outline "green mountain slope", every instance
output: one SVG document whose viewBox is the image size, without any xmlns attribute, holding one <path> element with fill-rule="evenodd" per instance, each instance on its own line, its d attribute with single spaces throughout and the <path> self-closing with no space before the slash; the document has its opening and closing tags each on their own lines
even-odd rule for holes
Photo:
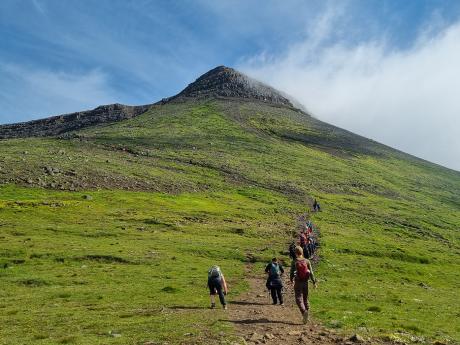
<svg viewBox="0 0 460 345">
<path fill-rule="evenodd" d="M 155 105 L 143 114 L 128 120 L 85 128 L 60 138 L 33 138 L 0 140 L 0 201 L 2 306 L 0 337 L 8 344 L 36 342 L 136 344 L 145 341 L 197 341 L 231 331 L 229 324 L 217 321 L 226 315 L 207 311 L 206 268 L 218 261 L 229 278 L 232 292 L 244 290 L 244 266 L 249 260 L 259 269 L 266 260 L 285 251 L 287 243 L 296 231 L 297 217 L 308 210 L 314 197 L 322 203 L 323 211 L 312 216 L 321 231 L 321 261 L 317 269 L 321 287 L 312 295 L 313 316 L 347 333 L 355 330 L 372 335 L 393 335 L 398 331 L 434 339 L 459 339 L 460 325 L 452 320 L 459 318 L 460 246 L 460 173 L 429 163 L 321 122 L 287 105 L 218 95 L 218 97 L 181 98 Z"/>
</svg>

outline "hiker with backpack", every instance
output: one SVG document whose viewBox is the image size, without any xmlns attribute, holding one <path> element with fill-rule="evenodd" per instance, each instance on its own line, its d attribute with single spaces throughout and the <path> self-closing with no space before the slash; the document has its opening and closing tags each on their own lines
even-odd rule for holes
<svg viewBox="0 0 460 345">
<path fill-rule="evenodd" d="M 227 310 L 227 306 L 225 296 L 228 292 L 227 284 L 226 283 L 225 278 L 219 266 L 212 266 L 208 272 L 208 283 L 207 285 L 209 289 L 210 293 L 211 305 L 211 309 L 215 309 L 215 295 L 218 294 L 220 302 L 224 310 Z"/>
<path fill-rule="evenodd" d="M 308 280 L 310 279 L 313 283 L 315 288 L 317 287 L 317 283 L 314 275 L 310 261 L 303 256 L 303 249 L 300 247 L 296 247 L 296 259 L 292 261 L 290 273 L 290 282 L 294 284 L 294 291 L 295 295 L 296 303 L 303 317 L 303 322 L 305 325 L 308 321 L 309 315 L 308 286 Z"/>
<path fill-rule="evenodd" d="M 295 250 L 297 246 L 296 245 L 295 241 L 293 240 L 290 245 L 289 248 L 289 258 L 290 256 L 291 260 L 294 260 L 296 257 Z"/>
<path fill-rule="evenodd" d="M 304 230 L 303 228 L 299 234 L 299 238 L 300 246 L 303 248 L 307 243 L 307 235 Z"/>
<path fill-rule="evenodd" d="M 270 291 L 273 302 L 273 305 L 276 305 L 279 299 L 279 304 L 284 305 L 282 293 L 283 283 L 281 277 L 284 272 L 282 265 L 278 262 L 277 258 L 273 258 L 271 262 L 266 266 L 265 271 L 268 274 L 266 286 L 269 291 Z"/>
</svg>

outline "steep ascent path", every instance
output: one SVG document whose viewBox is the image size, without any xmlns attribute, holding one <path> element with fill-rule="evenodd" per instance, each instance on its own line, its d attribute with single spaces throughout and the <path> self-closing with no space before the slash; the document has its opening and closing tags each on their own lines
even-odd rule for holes
<svg viewBox="0 0 460 345">
<path fill-rule="evenodd" d="M 273 305 L 265 287 L 266 278 L 263 272 L 255 272 L 251 264 L 247 265 L 247 278 L 249 285 L 249 291 L 240 295 L 234 300 L 230 302 L 229 315 L 229 322 L 234 324 L 240 339 L 233 343 L 234 345 L 241 344 L 284 344 L 288 345 L 295 344 L 340 344 L 351 345 L 356 343 L 365 344 L 375 344 L 383 342 L 374 339 L 366 340 L 356 335 L 345 337 L 334 330 L 328 329 L 314 320 L 310 320 L 305 326 L 302 322 L 302 318 L 295 302 L 293 287 L 289 282 L 289 266 L 285 267 L 284 282 L 284 306 Z M 303 227 L 307 219 L 302 215 L 299 219 L 299 227 Z M 315 253 L 312 261 L 317 263 L 319 256 Z M 310 284 L 310 295 L 316 292 Z M 312 305 L 313 314 L 315 306 Z M 317 228 L 314 233 L 317 235 Z"/>
<path fill-rule="evenodd" d="M 241 341 L 237 341 L 233 344 L 284 344 L 288 345 L 295 344 L 338 344 L 342 343 L 353 344 L 353 342 L 344 339 L 330 330 L 327 330 L 315 321 L 311 321 L 306 325 L 302 325 L 302 319 L 294 300 L 294 295 L 292 287 L 286 280 L 285 285 L 286 289 L 284 306 L 276 305 L 272 305 L 265 288 L 265 280 L 262 273 L 255 275 L 253 273 L 247 278 L 250 286 L 249 291 L 241 295 L 235 300 L 231 302 L 229 310 L 229 321 L 235 324 L 238 335 L 242 337 Z"/>
</svg>

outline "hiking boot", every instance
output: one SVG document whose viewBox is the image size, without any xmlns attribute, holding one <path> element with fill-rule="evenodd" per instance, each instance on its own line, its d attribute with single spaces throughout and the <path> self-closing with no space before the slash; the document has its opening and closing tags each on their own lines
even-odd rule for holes
<svg viewBox="0 0 460 345">
<path fill-rule="evenodd" d="M 303 324 L 307 324 L 309 319 L 309 312 L 310 311 L 306 310 L 303 315 Z"/>
<path fill-rule="evenodd" d="M 284 306 L 284 302 L 280 302 L 280 306 Z"/>
<path fill-rule="evenodd" d="M 223 308 L 225 310 L 227 310 L 227 305 L 224 305 Z"/>
<path fill-rule="evenodd" d="M 215 303 L 211 303 L 211 309 L 214 309 L 215 307 Z"/>
</svg>

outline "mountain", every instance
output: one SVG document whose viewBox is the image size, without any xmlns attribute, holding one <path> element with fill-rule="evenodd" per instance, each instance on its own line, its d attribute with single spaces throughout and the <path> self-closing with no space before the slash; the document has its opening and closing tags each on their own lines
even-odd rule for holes
<svg viewBox="0 0 460 345">
<path fill-rule="evenodd" d="M 207 308 L 206 273 L 211 264 L 220 264 L 231 288 L 230 300 L 251 288 L 247 276 L 262 274 L 264 264 L 277 255 L 288 263 L 285 248 L 297 232 L 300 216 L 307 213 L 320 231 L 320 260 L 315 272 L 320 281 L 319 289 L 311 292 L 311 309 L 314 320 L 344 336 L 358 332 L 378 343 L 387 339 L 396 342 L 453 342 L 460 336 L 460 330 L 454 320 L 458 318 L 458 288 L 460 261 L 460 173 L 417 158 L 323 122 L 296 108 L 287 96 L 232 69 L 221 65 L 200 77 L 177 95 L 143 107 L 106 106 L 90 111 L 19 124 L 0 126 L 0 244 L 0 277 L 2 284 L 1 338 L 7 343 L 185 343 L 222 343 L 222 335 L 234 337 L 232 324 L 247 325 L 243 321 Z M 323 211 L 311 213 L 312 200 L 318 199 Z M 257 304 L 254 308 L 254 319 L 246 322 L 258 322 Z M 261 294 L 262 288 L 248 291 L 253 295 Z M 230 304 L 230 311 L 238 308 L 238 304 Z"/>
</svg>

